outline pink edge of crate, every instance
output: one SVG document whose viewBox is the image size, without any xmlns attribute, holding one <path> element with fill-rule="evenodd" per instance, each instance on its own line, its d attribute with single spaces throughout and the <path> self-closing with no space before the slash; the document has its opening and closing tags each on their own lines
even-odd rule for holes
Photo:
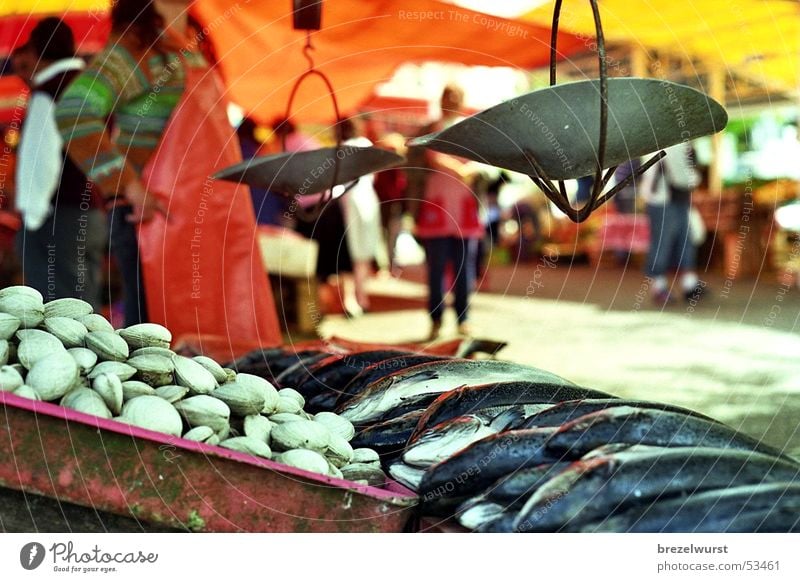
<svg viewBox="0 0 800 582">
<path fill-rule="evenodd" d="M 395 481 L 388 479 L 384 488 L 361 485 L 347 480 L 325 476 L 218 446 L 206 444 L 177 437 L 108 419 L 97 417 L 51 403 L 29 399 L 9 392 L 0 391 L 0 401 L 3 405 L 86 425 L 113 432 L 201 454 L 224 458 L 317 482 L 331 487 L 347 489 L 363 495 L 401 505 L 413 505 L 416 501 L 416 494 Z"/>
</svg>

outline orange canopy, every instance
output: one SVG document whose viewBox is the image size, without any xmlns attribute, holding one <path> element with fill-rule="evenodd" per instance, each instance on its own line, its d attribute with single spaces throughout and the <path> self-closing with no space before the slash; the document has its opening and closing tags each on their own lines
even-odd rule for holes
<svg viewBox="0 0 800 582">
<path fill-rule="evenodd" d="M 313 57 L 316 67 L 331 79 L 341 113 L 351 112 L 370 95 L 375 85 L 390 78 L 394 69 L 403 62 L 429 60 L 450 61 L 473 65 L 502 66 L 533 68 L 547 63 L 549 58 L 549 27 L 501 19 L 432 0 L 337 0 L 323 2 L 322 31 L 312 33 Z M 302 52 L 306 34 L 292 29 L 292 13 L 290 0 L 264 0 L 232 5 L 226 0 L 199 0 L 193 9 L 209 31 L 231 98 L 262 122 L 284 113 L 293 84 L 309 66 Z M 301 121 L 331 121 L 333 110 L 324 83 L 313 77 L 304 83 L 295 100 L 292 115 Z M 570 34 L 561 34 L 558 51 L 567 55 L 584 48 L 583 42 Z"/>
<path fill-rule="evenodd" d="M 410 61 L 435 60 L 477 65 L 535 68 L 547 63 L 549 56 L 549 26 L 502 19 L 433 0 L 327 0 L 322 3 L 322 31 L 312 33 L 313 57 L 317 68 L 331 79 L 342 114 L 351 112 L 372 94 L 375 84 L 389 79 L 398 64 Z M 196 0 L 191 7 L 214 46 L 218 63 L 228 88 L 230 98 L 263 123 L 285 112 L 292 85 L 308 66 L 302 50 L 306 40 L 304 32 L 292 30 L 292 0 L 255 0 L 233 3 L 228 0 Z M 6 53 L 25 39 L 32 24 L 44 14 L 66 14 L 72 24 L 79 23 L 83 50 L 92 52 L 107 33 L 106 11 L 110 0 L 12 0 L 0 8 L 0 50 Z M 334 117 L 326 88 L 318 78 L 304 84 L 293 107 L 293 116 L 302 122 L 328 122 Z M 567 55 L 584 48 L 583 41 L 565 32 L 559 39 L 559 53 Z"/>
</svg>

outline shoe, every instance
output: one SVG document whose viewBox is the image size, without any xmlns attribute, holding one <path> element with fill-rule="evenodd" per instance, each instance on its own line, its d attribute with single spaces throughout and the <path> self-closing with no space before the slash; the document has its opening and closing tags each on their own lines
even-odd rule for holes
<svg viewBox="0 0 800 582">
<path fill-rule="evenodd" d="M 468 323 L 465 322 L 458 325 L 458 334 L 462 336 L 466 336 L 468 337 L 472 335 L 472 331 L 473 331 L 471 327 Z"/>
<path fill-rule="evenodd" d="M 675 302 L 675 300 L 670 293 L 666 290 L 654 293 L 652 296 L 653 303 L 659 306 L 663 306 L 671 304 Z"/>
<path fill-rule="evenodd" d="M 685 300 L 688 302 L 697 301 L 703 297 L 707 292 L 706 286 L 704 285 L 697 284 L 694 288 L 686 291 L 684 293 Z"/>
<path fill-rule="evenodd" d="M 441 322 L 433 322 L 431 326 L 431 330 L 429 335 L 427 339 L 428 341 L 432 341 L 436 340 L 439 336 L 441 331 Z"/>
</svg>

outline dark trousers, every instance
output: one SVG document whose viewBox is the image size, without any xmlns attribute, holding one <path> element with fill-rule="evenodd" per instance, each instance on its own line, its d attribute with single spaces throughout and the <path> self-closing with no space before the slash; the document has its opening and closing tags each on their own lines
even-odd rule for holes
<svg viewBox="0 0 800 582">
<path fill-rule="evenodd" d="M 645 270 L 647 276 L 653 278 L 664 275 L 672 266 L 681 271 L 693 271 L 696 266 L 696 248 L 691 241 L 689 225 L 690 202 L 669 202 L 664 205 L 647 204 L 647 211 L 650 227 L 650 246 Z"/>
<path fill-rule="evenodd" d="M 109 228 L 111 252 L 115 260 L 122 279 L 125 327 L 148 321 L 137 234 L 136 225 L 127 221 L 127 217 L 132 213 L 132 208 L 128 206 L 118 206 L 111 209 L 109 213 Z"/>
<path fill-rule="evenodd" d="M 455 306 L 458 322 L 463 324 L 468 318 L 468 302 L 469 294 L 474 284 L 478 239 L 463 239 L 455 237 L 438 237 L 424 240 L 428 273 L 428 282 L 429 292 L 428 305 L 431 318 L 434 322 L 440 322 L 444 308 L 444 277 L 446 265 L 451 264 L 455 278 L 454 284 Z"/>
<path fill-rule="evenodd" d="M 107 242 L 107 232 L 104 213 L 100 210 L 66 206 L 58 207 L 38 230 L 21 229 L 16 235 L 15 246 L 22 268 L 24 282 L 42 293 L 45 301 L 68 297 L 83 299 L 97 309 L 101 308 L 101 274 L 102 262 Z"/>
</svg>

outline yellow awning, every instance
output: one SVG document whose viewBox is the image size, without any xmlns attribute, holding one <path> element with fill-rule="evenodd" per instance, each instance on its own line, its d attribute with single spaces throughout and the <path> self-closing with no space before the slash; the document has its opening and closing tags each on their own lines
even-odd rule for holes
<svg viewBox="0 0 800 582">
<path fill-rule="evenodd" d="M 666 2 L 654 0 L 598 0 L 604 33 L 607 42 L 631 42 L 642 46 L 697 57 L 766 85 L 793 91 L 800 89 L 800 3 L 788 0 L 696 0 L 677 2 Z M 587 36 L 587 48 L 594 36 L 595 27 L 589 3 L 585 0 L 564 0 L 559 29 Z M 521 18 L 540 24 L 550 24 L 554 2 L 547 2 Z"/>
<path fill-rule="evenodd" d="M 110 0 L 3 0 L 0 9 L 0 16 L 4 16 L 16 14 L 49 13 L 80 12 L 106 11 L 110 4 Z"/>
</svg>

